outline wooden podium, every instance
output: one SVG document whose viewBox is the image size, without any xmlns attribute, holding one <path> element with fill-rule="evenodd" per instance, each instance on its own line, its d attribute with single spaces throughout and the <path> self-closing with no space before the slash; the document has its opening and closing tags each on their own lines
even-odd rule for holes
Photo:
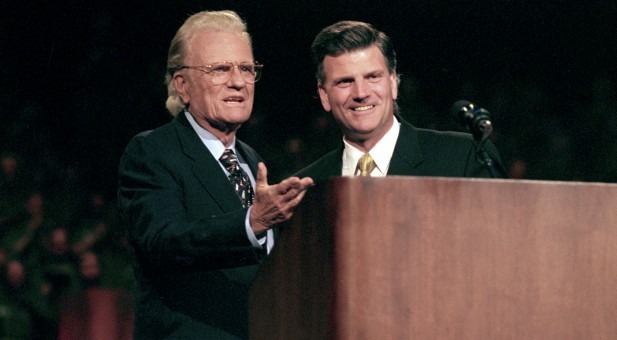
<svg viewBox="0 0 617 340">
<path fill-rule="evenodd" d="M 258 274 L 251 291 L 250 328 L 253 339 L 617 339 L 617 185 L 594 183 L 401 177 L 374 178 L 335 178 L 310 190 L 293 218 L 283 231 L 271 255 Z"/>
</svg>

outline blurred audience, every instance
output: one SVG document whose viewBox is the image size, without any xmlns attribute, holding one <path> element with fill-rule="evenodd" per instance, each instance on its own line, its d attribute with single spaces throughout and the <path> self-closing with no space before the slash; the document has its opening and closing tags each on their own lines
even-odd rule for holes
<svg viewBox="0 0 617 340">
<path fill-rule="evenodd" d="M 23 260 L 27 259 L 33 247 L 32 247 L 38 235 L 41 228 L 45 221 L 44 212 L 44 197 L 40 192 L 36 191 L 28 195 L 23 205 L 23 209 L 19 211 L 6 221 L 3 227 L 2 239 L 0 241 L 0 246 L 6 251 L 9 258 Z"/>
<path fill-rule="evenodd" d="M 2 339 L 54 339 L 57 331 L 58 310 L 50 300 L 46 283 L 39 278 L 31 271 L 26 270 L 24 264 L 17 260 L 11 260 L 7 264 L 3 277 L 0 307 Z"/>
<path fill-rule="evenodd" d="M 98 256 L 95 252 L 87 251 L 80 256 L 79 271 L 80 285 L 82 289 L 85 289 L 93 287 L 101 287 L 101 267 Z"/>
<path fill-rule="evenodd" d="M 0 339 L 59 339 L 60 315 L 67 306 L 76 307 L 66 302 L 73 301 L 85 291 L 93 287 L 115 294 L 126 294 L 132 292 L 132 273 L 123 226 L 118 224 L 114 203 L 107 200 L 101 192 L 93 192 L 88 196 L 76 193 L 72 195 L 57 190 L 62 184 L 52 180 L 42 185 L 24 180 L 32 176 L 25 170 L 29 166 L 22 166 L 19 156 L 14 153 L 6 153 L 1 156 L 0 191 Z M 119 313 L 126 313 L 126 306 L 119 306 Z M 85 190 L 75 186 L 73 190 Z M 66 202 L 72 197 L 75 202 Z M 131 298 L 122 300 L 131 303 Z"/>
</svg>

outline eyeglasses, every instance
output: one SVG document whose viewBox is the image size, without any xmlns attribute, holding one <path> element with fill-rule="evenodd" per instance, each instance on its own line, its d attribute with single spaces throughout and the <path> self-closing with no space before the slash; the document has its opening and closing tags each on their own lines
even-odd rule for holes
<svg viewBox="0 0 617 340">
<path fill-rule="evenodd" d="M 223 62 L 219 62 L 201 66 L 182 66 L 178 69 L 193 69 L 201 71 L 211 76 L 213 85 L 218 85 L 226 83 L 231 77 L 235 68 L 237 68 L 245 82 L 250 83 L 255 83 L 260 79 L 263 65 L 256 62 L 246 62 L 236 63 L 224 61 Z"/>
</svg>

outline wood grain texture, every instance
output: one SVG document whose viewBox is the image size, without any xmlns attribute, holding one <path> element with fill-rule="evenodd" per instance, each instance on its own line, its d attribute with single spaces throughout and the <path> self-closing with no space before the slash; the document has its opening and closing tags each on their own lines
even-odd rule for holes
<svg viewBox="0 0 617 340">
<path fill-rule="evenodd" d="M 294 218 L 282 233 L 269 260 L 262 269 L 253 287 L 251 318 L 252 336 L 256 339 L 526 339 L 617 339 L 617 185 L 589 183 L 401 177 L 382 178 L 338 178 L 311 189 Z"/>
</svg>

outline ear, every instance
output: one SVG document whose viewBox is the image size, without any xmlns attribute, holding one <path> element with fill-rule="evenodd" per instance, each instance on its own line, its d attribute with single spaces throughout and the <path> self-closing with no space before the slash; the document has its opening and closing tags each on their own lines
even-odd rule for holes
<svg viewBox="0 0 617 340">
<path fill-rule="evenodd" d="M 176 91 L 184 104 L 188 104 L 190 99 L 187 90 L 188 84 L 187 80 L 183 74 L 179 73 L 175 73 L 173 77 L 173 81 Z"/>
<path fill-rule="evenodd" d="M 331 111 L 331 106 L 329 102 L 328 96 L 324 87 L 320 84 L 318 84 L 318 90 L 322 106 L 323 106 L 324 110 L 328 112 Z"/>
<path fill-rule="evenodd" d="M 391 90 L 393 100 L 396 100 L 398 96 L 398 89 L 399 79 L 395 70 L 393 70 L 390 74 L 390 79 L 392 91 Z"/>
</svg>

